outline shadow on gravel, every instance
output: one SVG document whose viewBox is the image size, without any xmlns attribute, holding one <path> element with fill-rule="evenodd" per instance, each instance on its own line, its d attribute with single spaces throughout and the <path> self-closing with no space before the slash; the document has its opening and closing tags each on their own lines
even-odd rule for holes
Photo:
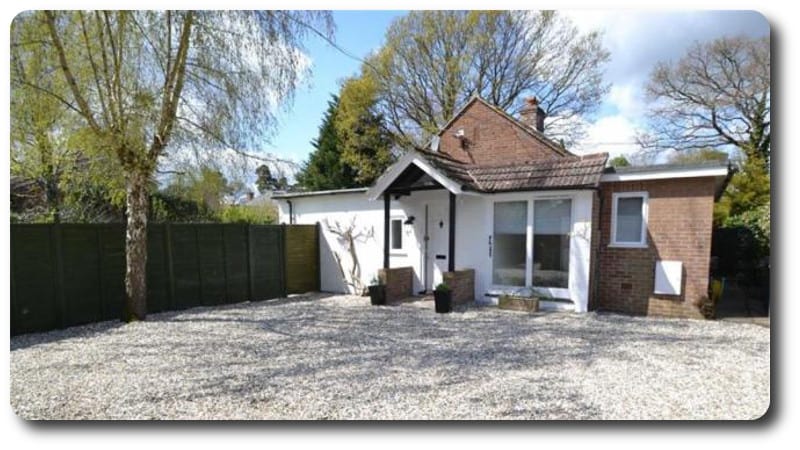
<svg viewBox="0 0 800 450">
<path fill-rule="evenodd" d="M 443 315 L 415 307 L 371 307 L 366 300 L 363 308 L 316 301 L 326 297 L 315 296 L 274 300 L 154 315 L 153 320 L 159 327 L 135 341 L 119 338 L 102 345 L 102 359 L 126 359 L 138 376 L 152 384 L 138 399 L 125 399 L 167 412 L 174 402 L 232 398 L 246 411 L 260 411 L 261 404 L 285 404 L 286 412 L 298 411 L 292 399 L 312 396 L 321 409 L 313 412 L 316 418 L 341 417 L 343 408 L 362 408 L 380 398 L 380 409 L 370 414 L 391 414 L 394 399 L 434 398 L 446 404 L 453 398 L 482 405 L 477 409 L 501 418 L 598 418 L 601 409 L 586 398 L 575 372 L 589 377 L 597 360 L 655 370 L 641 364 L 641 355 L 622 345 L 640 342 L 647 352 L 686 348 L 736 347 L 737 341 L 724 335 L 704 336 L 688 322 L 662 321 L 607 314 L 577 315 L 508 313 L 485 309 Z M 83 337 L 106 331 L 99 324 L 88 328 Z M 66 330 L 52 333 L 54 339 L 76 336 Z M 12 339 L 12 349 L 24 344 L 25 335 Z M 162 355 L 180 355 L 165 364 Z M 464 412 L 456 404 L 450 413 Z M 183 382 L 174 382 L 177 373 Z"/>
<path fill-rule="evenodd" d="M 23 349 L 33 346 L 55 342 L 66 339 L 77 338 L 89 338 L 123 327 L 127 324 L 121 321 L 107 321 L 86 325 L 82 325 L 59 330 L 40 333 L 32 333 L 13 336 L 10 340 L 10 347 L 11 351 Z"/>
</svg>

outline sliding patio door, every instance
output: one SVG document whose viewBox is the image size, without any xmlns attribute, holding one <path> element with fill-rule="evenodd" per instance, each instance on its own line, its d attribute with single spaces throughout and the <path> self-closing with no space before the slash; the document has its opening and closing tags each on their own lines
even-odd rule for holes
<svg viewBox="0 0 800 450">
<path fill-rule="evenodd" d="M 570 255 L 571 199 L 544 199 L 542 200 L 534 200 L 534 209 L 532 285 L 536 287 L 561 288 L 568 288 Z"/>
<path fill-rule="evenodd" d="M 492 283 L 497 286 L 524 287 L 526 283 L 526 250 L 528 215 L 527 210 L 527 201 L 494 202 L 494 219 L 492 267 Z"/>
<path fill-rule="evenodd" d="M 503 291 L 523 287 L 540 288 L 555 298 L 569 298 L 570 247 L 571 243 L 570 232 L 572 228 L 572 200 L 568 198 L 533 198 L 528 200 L 510 201 L 499 201 L 494 203 L 494 221 L 492 249 L 492 285 L 498 290 Z"/>
</svg>

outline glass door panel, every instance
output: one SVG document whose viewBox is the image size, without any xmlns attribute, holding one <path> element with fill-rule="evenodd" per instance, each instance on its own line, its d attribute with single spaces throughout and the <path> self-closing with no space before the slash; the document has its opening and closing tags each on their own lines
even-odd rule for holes
<svg viewBox="0 0 800 450">
<path fill-rule="evenodd" d="M 528 221 L 527 212 L 527 201 L 513 201 L 509 202 L 494 202 L 493 252 L 492 259 L 492 280 L 494 285 L 503 286 L 525 286 L 526 268 L 526 230 Z"/>
<path fill-rule="evenodd" d="M 533 258 L 532 277 L 532 285 L 538 287 L 568 288 L 571 215 L 571 199 L 565 199 L 534 200 Z"/>
</svg>

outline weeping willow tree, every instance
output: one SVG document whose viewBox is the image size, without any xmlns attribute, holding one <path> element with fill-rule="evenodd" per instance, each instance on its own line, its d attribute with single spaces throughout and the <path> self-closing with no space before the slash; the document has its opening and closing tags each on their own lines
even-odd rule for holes
<svg viewBox="0 0 800 450">
<path fill-rule="evenodd" d="M 125 175 L 126 232 L 125 321 L 142 320 L 146 317 L 146 285 L 148 188 L 160 159 L 169 159 L 171 151 L 188 146 L 211 149 L 256 149 L 263 145 L 275 125 L 274 113 L 288 101 L 308 70 L 308 63 L 302 51 L 301 39 L 314 26 L 330 36 L 333 26 L 328 12 L 234 11 L 38 11 L 18 15 L 12 25 L 12 47 L 19 63 L 36 62 L 37 77 L 17 75 L 27 73 L 24 66 L 12 72 L 12 90 L 23 89 L 32 97 L 57 102 L 66 112 L 65 119 L 78 121 L 86 131 L 83 148 L 93 156 L 114 158 Z"/>
</svg>

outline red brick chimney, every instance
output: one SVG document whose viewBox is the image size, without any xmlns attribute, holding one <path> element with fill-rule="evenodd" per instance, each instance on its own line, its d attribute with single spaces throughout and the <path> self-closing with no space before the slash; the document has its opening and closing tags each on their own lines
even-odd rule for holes
<svg viewBox="0 0 800 450">
<path fill-rule="evenodd" d="M 544 126 L 545 112 L 539 105 L 538 99 L 535 97 L 530 97 L 525 99 L 525 104 L 520 113 L 520 121 L 532 128 L 540 132 L 544 132 Z"/>
</svg>

